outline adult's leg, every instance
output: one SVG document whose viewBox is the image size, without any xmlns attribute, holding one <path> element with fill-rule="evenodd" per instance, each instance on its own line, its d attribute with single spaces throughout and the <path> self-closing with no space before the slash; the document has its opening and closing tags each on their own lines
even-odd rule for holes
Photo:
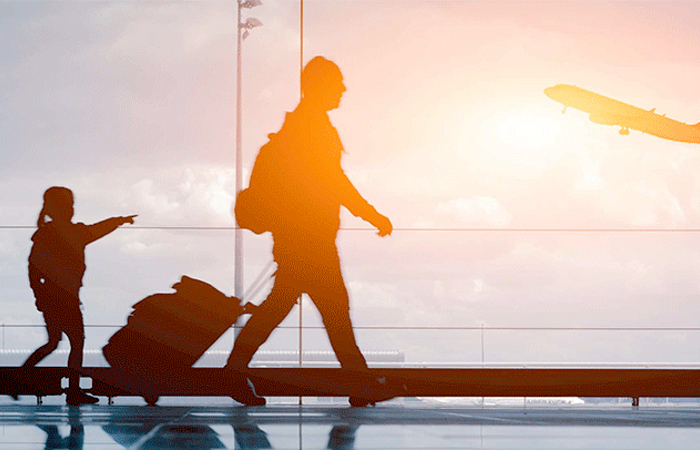
<svg viewBox="0 0 700 450">
<path fill-rule="evenodd" d="M 386 381 L 383 377 L 378 378 L 369 371 L 365 359 L 357 345 L 349 313 L 349 299 L 340 268 L 339 262 L 335 267 L 329 264 L 322 274 L 316 287 L 310 295 L 321 315 L 331 344 L 342 367 L 348 371 L 348 379 L 355 387 L 358 393 L 349 398 L 350 406 L 359 407 L 365 406 L 393 398 L 396 394 L 387 388 Z"/>
<path fill-rule="evenodd" d="M 268 338 L 273 330 L 281 323 L 291 310 L 300 294 L 298 290 L 289 287 L 278 272 L 272 290 L 265 301 L 257 308 L 237 337 L 233 349 L 226 365 L 227 369 L 232 369 L 230 381 L 231 397 L 238 402 L 250 406 L 262 406 L 266 403 L 264 398 L 257 395 L 246 375 L 245 371 L 255 352 Z"/>
<path fill-rule="evenodd" d="M 235 341 L 233 349 L 226 365 L 227 368 L 244 369 L 252 359 L 255 352 L 269 337 L 273 330 L 284 320 L 296 303 L 301 293 L 298 289 L 290 286 L 285 276 L 278 271 L 272 290 L 264 302 L 260 304 L 240 332 Z"/>
<path fill-rule="evenodd" d="M 348 369 L 361 371 L 367 369 L 366 361 L 357 344 L 349 312 L 349 296 L 343 281 L 339 266 L 323 274 L 323 284 L 316 287 L 310 295 L 321 316 L 332 347 L 342 367 Z"/>
</svg>

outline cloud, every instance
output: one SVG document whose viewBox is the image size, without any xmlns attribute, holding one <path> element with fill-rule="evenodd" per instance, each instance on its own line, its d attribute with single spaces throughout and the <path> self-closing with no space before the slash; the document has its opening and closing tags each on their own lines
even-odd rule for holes
<svg viewBox="0 0 700 450">
<path fill-rule="evenodd" d="M 678 200 L 669 190 L 667 186 L 651 184 L 644 181 L 622 185 L 619 190 L 608 193 L 602 201 L 602 207 L 612 216 L 616 216 L 618 220 L 626 222 L 633 226 L 640 227 L 646 227 L 677 226 L 685 222 L 686 217 Z"/>
<path fill-rule="evenodd" d="M 477 196 L 464 197 L 441 202 L 435 207 L 435 213 L 445 221 L 440 223 L 450 223 L 458 225 L 485 226 L 504 227 L 511 221 L 511 216 L 499 203 L 497 199 L 487 196 Z"/>
<path fill-rule="evenodd" d="M 163 169 L 153 174 L 141 173 L 142 178 L 132 182 L 128 189 L 122 189 L 119 196 L 121 205 L 139 215 L 139 222 L 155 226 L 234 226 L 234 221 L 230 213 L 234 195 L 234 169 L 217 166 L 188 166 Z"/>
</svg>

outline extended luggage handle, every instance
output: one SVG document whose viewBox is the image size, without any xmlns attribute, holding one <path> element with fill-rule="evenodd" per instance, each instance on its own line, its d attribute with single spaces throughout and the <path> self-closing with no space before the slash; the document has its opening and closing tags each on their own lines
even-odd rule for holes
<svg viewBox="0 0 700 450">
<path fill-rule="evenodd" d="M 242 311 L 243 311 L 241 315 L 246 314 L 254 314 L 256 309 L 258 308 L 258 305 L 249 302 L 245 302 L 247 303 L 241 305 L 242 307 Z M 242 301 L 236 297 L 232 297 L 237 300 L 238 300 L 240 305 Z"/>
<path fill-rule="evenodd" d="M 275 262 L 272 259 L 261 271 L 253 282 L 245 292 L 243 296 L 246 299 L 250 299 L 257 295 L 260 291 L 274 275 L 275 271 L 270 269 L 274 266 Z M 244 305 L 242 300 L 234 296 L 242 306 L 244 311 L 242 314 L 253 314 L 258 305 L 248 302 L 247 301 Z"/>
<path fill-rule="evenodd" d="M 235 296 L 227 296 L 217 289 L 206 282 L 184 275 L 181 280 L 172 286 L 175 290 L 177 295 L 188 297 L 213 296 L 213 297 L 226 298 L 239 307 L 238 315 L 249 314 L 253 314 L 258 305 L 248 302 L 244 303 L 241 299 Z M 255 285 L 260 283 L 263 276 L 259 276 L 256 280 L 251 288 L 255 287 L 255 291 L 250 295 L 245 295 L 249 299 L 251 295 L 255 295 L 264 284 L 256 287 Z M 270 264 L 263 270 L 262 275 L 269 271 Z"/>
</svg>

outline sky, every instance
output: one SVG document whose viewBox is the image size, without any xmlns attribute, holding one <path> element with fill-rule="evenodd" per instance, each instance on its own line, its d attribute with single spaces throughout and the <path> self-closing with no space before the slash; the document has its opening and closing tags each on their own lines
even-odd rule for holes
<svg viewBox="0 0 700 450">
<path fill-rule="evenodd" d="M 402 350 L 408 362 L 489 363 L 699 362 L 700 331 L 502 330 L 509 327 L 581 328 L 698 327 L 700 316 L 700 145 L 667 141 L 637 132 L 621 137 L 617 128 L 591 123 L 584 112 L 567 110 L 543 94 L 545 87 L 569 83 L 690 124 L 700 122 L 700 58 L 700 3 L 692 1 L 513 1 L 305 0 L 303 61 L 320 54 L 339 64 L 348 90 L 330 116 L 344 143 L 343 167 L 358 189 L 397 229 L 390 237 L 379 238 L 368 224 L 344 211 L 338 243 L 361 350 Z M 75 220 L 89 224 L 114 215 L 139 214 L 134 227 L 126 226 L 88 247 L 82 298 L 86 323 L 114 328 L 88 327 L 86 348 L 98 348 L 125 322 L 133 304 L 150 293 L 166 292 L 183 274 L 203 279 L 228 294 L 233 294 L 233 202 L 235 194 L 236 8 L 235 1 L 91 1 L 87 0 L 11 1 L 0 3 L 0 188 L 0 320 L 5 348 L 35 348 L 46 338 L 27 281 L 26 260 L 44 189 L 56 184 L 71 188 L 76 196 Z M 242 12 L 264 23 L 250 32 L 242 47 L 242 148 L 245 185 L 256 153 L 299 100 L 300 21 L 298 0 L 264 0 L 264 5 Z M 249 286 L 271 260 L 271 238 L 244 232 L 244 285 Z M 304 349 L 330 349 L 311 301 L 303 299 Z M 286 327 L 275 333 L 265 349 L 296 349 L 297 331 Z M 295 310 L 283 326 L 294 327 L 300 320 Z M 248 300 L 259 304 L 270 286 Z M 229 348 L 232 337 L 226 335 L 216 348 Z M 206 227 L 197 230 L 157 227 Z"/>
</svg>

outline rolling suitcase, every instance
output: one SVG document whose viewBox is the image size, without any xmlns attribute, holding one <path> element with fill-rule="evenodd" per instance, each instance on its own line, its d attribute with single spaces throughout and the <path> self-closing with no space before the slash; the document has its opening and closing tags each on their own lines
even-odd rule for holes
<svg viewBox="0 0 700 450">
<path fill-rule="evenodd" d="M 180 282 L 174 284 L 175 293 L 160 293 L 149 296 L 135 304 L 125 326 L 116 332 L 103 348 L 103 355 L 112 367 L 135 372 L 154 369 L 176 371 L 180 371 L 190 368 L 219 337 L 228 330 L 245 311 L 238 298 L 227 296 L 209 284 L 183 275 Z"/>
</svg>

